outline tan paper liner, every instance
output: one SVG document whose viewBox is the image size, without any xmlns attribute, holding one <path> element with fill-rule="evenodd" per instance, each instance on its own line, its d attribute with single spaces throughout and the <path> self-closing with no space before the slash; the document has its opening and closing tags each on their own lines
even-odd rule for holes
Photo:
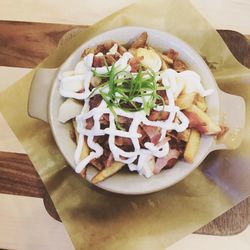
<svg viewBox="0 0 250 250">
<path fill-rule="evenodd" d="M 119 11 L 80 33 L 62 46 L 35 69 L 5 91 L 0 94 L 0 108 L 7 121 L 21 142 L 41 177 L 70 236 L 76 249 L 118 250 L 129 249 L 164 249 L 175 241 L 196 230 L 238 203 L 250 194 L 250 156 L 249 152 L 250 144 L 250 87 L 248 83 L 250 79 L 250 71 L 237 62 L 228 49 L 219 35 L 195 9 L 187 0 L 144 0 Z M 77 47 L 90 38 L 104 31 L 126 25 L 132 25 L 149 27 L 169 32 L 186 41 L 210 62 L 215 62 L 216 68 L 213 72 L 220 86 L 224 91 L 244 97 L 247 104 L 247 124 L 244 133 L 244 140 L 240 148 L 234 151 L 223 151 L 212 153 L 201 166 L 181 182 L 167 189 L 153 194 L 138 196 L 124 196 L 103 191 L 87 183 L 68 166 L 59 151 L 52 137 L 49 125 L 41 121 L 30 118 L 27 114 L 27 104 L 30 85 L 33 75 L 38 68 L 45 67 L 58 67 Z"/>
</svg>

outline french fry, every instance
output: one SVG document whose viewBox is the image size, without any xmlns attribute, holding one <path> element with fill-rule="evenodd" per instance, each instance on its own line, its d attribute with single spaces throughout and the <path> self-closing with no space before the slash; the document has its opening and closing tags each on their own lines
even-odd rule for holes
<svg viewBox="0 0 250 250">
<path fill-rule="evenodd" d="M 203 111 L 206 112 L 207 108 L 206 102 L 205 101 L 205 97 L 200 96 L 202 95 L 197 94 L 194 99 L 194 104 Z"/>
<path fill-rule="evenodd" d="M 183 94 L 179 95 L 177 99 L 176 100 L 176 105 L 181 109 L 179 110 L 187 109 L 193 104 L 196 94 L 197 93 L 192 92 L 192 93 Z"/>
<path fill-rule="evenodd" d="M 178 139 L 183 141 L 188 142 L 190 136 L 191 130 L 192 129 L 187 129 L 182 132 L 179 132 L 177 135 L 177 137 Z"/>
<path fill-rule="evenodd" d="M 84 139 L 83 144 L 82 151 L 80 155 L 80 160 L 82 160 L 86 158 L 89 154 L 89 148 L 85 140 Z M 73 123 L 73 127 L 75 132 L 77 143 L 78 141 L 79 135 L 77 131 L 77 127 L 76 122 L 74 119 L 72 122 Z M 87 168 L 86 168 L 82 170 L 80 174 L 83 178 L 86 176 L 86 172 Z"/>
<path fill-rule="evenodd" d="M 125 164 L 120 162 L 113 162 L 113 163 L 110 167 L 106 168 L 101 171 L 96 175 L 92 178 L 91 182 L 94 184 L 95 184 L 106 179 L 107 178 L 120 170 Z"/>
<path fill-rule="evenodd" d="M 197 130 L 193 129 L 192 129 L 190 133 L 189 139 L 186 145 L 186 147 L 184 153 L 184 160 L 188 162 L 189 163 L 193 163 L 195 156 L 197 153 L 199 148 L 200 142 L 200 134 Z"/>
<path fill-rule="evenodd" d="M 187 117 L 188 117 L 189 121 L 189 126 L 198 130 L 200 133 L 210 135 L 216 135 L 221 132 L 221 130 L 220 126 L 214 123 L 209 116 L 195 105 L 193 103 L 187 110 L 186 108 L 184 112 Z"/>
</svg>

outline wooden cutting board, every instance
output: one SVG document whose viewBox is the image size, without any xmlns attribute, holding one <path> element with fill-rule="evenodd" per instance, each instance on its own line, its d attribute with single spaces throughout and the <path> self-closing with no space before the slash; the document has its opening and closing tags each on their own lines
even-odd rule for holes
<svg viewBox="0 0 250 250">
<path fill-rule="evenodd" d="M 64 25 L 50 24 L 0 21 L 0 66 L 8 66 L 33 68 L 51 53 L 57 46 L 61 38 L 70 30 L 82 28 L 83 26 Z M 60 221 L 60 219 L 47 192 L 41 180 L 27 155 L 23 154 L 0 152 L 0 193 L 20 195 L 43 198 L 46 209 L 51 216 Z M 215 235 L 232 235 L 240 232 L 246 228 L 250 221 L 250 197 L 224 214 L 200 229 L 196 233 Z M 235 56 L 241 63 L 250 68 L 250 49 L 248 37 L 233 31 L 220 30 L 219 33 L 227 44 L 230 49 Z"/>
</svg>

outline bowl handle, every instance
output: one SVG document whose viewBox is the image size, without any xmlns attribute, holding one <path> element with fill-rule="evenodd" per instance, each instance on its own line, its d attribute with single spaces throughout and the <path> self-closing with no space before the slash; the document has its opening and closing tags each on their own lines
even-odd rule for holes
<svg viewBox="0 0 250 250">
<path fill-rule="evenodd" d="M 41 69 L 38 69 L 35 74 L 32 81 L 31 86 L 29 97 L 28 106 L 28 113 L 31 117 L 39 119 L 48 122 L 48 106 L 50 90 L 58 68 L 45 68 Z"/>
<path fill-rule="evenodd" d="M 246 108 L 245 102 L 243 98 L 239 96 L 229 94 L 220 90 L 219 91 L 219 96 L 221 105 L 220 110 L 221 123 L 230 129 L 221 138 L 217 140 L 211 148 L 210 152 L 215 150 L 226 149 L 235 149 L 239 147 L 242 141 L 243 135 L 243 130 L 245 126 Z"/>
</svg>

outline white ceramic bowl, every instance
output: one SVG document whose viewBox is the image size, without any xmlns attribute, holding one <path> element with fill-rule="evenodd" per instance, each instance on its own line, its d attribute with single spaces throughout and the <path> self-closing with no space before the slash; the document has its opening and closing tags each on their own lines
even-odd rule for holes
<svg viewBox="0 0 250 250">
<path fill-rule="evenodd" d="M 134 39 L 141 33 L 145 31 L 148 33 L 148 42 L 152 47 L 164 50 L 171 48 L 179 52 L 181 60 L 188 64 L 189 69 L 193 70 L 201 76 L 204 87 L 215 89 L 214 94 L 207 98 L 208 114 L 217 124 L 220 120 L 221 112 L 228 112 L 226 106 L 237 107 L 232 117 L 228 119 L 228 123 L 233 123 L 233 126 L 244 127 L 244 102 L 242 98 L 230 95 L 220 91 L 210 70 L 199 54 L 183 41 L 168 33 L 157 30 L 141 27 L 122 27 L 101 34 L 86 42 L 74 51 L 68 59 L 57 69 L 40 69 L 34 78 L 32 84 L 29 101 L 29 114 L 33 117 L 49 122 L 56 142 L 61 152 L 71 167 L 75 168 L 74 157 L 74 153 L 76 146 L 69 136 L 69 124 L 63 124 L 58 121 L 58 111 L 61 104 L 64 100 L 60 95 L 58 90 L 59 86 L 58 75 L 67 70 L 72 70 L 79 60 L 82 53 L 85 48 L 92 47 L 105 41 L 111 39 L 122 43 L 126 43 Z M 157 191 L 169 187 L 183 179 L 195 169 L 205 158 L 210 152 L 216 149 L 224 149 L 228 147 L 223 144 L 217 145 L 213 136 L 202 136 L 200 148 L 192 165 L 181 160 L 171 169 L 161 171 L 160 174 L 154 176 L 148 179 L 135 173 L 127 171 L 122 171 L 117 173 L 104 181 L 97 184 L 97 186 L 106 190 L 118 193 L 127 194 L 143 194 Z M 87 170 L 87 180 L 89 181 L 98 172 L 92 167 Z M 237 119 L 237 124 L 235 124 L 234 118 Z"/>
</svg>

